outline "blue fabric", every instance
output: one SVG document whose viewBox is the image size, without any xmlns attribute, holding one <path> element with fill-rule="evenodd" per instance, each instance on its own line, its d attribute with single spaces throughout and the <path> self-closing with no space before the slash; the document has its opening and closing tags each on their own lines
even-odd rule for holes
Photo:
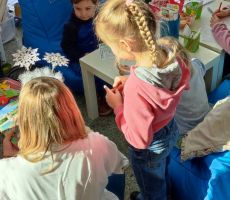
<svg viewBox="0 0 230 200">
<path fill-rule="evenodd" d="M 22 13 L 23 43 L 26 47 L 38 48 L 38 52 L 42 55 L 46 52 L 62 52 L 60 45 L 64 25 L 68 20 L 71 14 L 72 9 L 72 5 L 70 0 L 18 0 L 21 8 Z"/>
<path fill-rule="evenodd" d="M 107 190 L 108 190 L 115 194 L 119 199 L 120 200 L 124 200 L 125 183 L 125 174 L 113 174 L 109 177 L 109 181 L 107 187 L 106 185 Z"/>
<path fill-rule="evenodd" d="M 76 44 L 80 50 L 83 54 L 91 52 L 98 48 L 98 42 L 95 35 L 94 31 L 93 22 L 85 24 L 82 24 L 80 29 L 78 33 L 78 43 Z"/>
<path fill-rule="evenodd" d="M 169 36 L 174 37 L 178 39 L 179 37 L 180 22 L 180 18 L 178 18 L 178 19 L 170 21 L 168 21 L 161 19 L 160 22 L 160 36 L 163 37 Z"/>
<path fill-rule="evenodd" d="M 38 48 L 38 52 L 40 53 L 40 57 L 41 59 L 46 52 L 62 53 L 62 50 L 60 44 L 62 36 L 64 24 L 67 22 L 71 14 L 73 8 L 70 0 L 18 0 L 22 11 L 22 15 L 23 41 L 23 45 L 27 47 Z M 71 68 L 65 68 L 57 67 L 56 70 L 62 72 L 65 79 L 66 85 L 73 91 L 77 93 L 83 93 L 82 79 L 75 74 Z"/>
<path fill-rule="evenodd" d="M 60 44 L 61 42 L 64 25 L 69 19 L 73 9 L 72 5 L 70 0 L 18 0 L 22 11 L 23 45 L 27 47 L 38 48 L 38 52 L 40 53 L 40 57 L 41 59 L 46 52 L 50 52 L 59 53 L 63 54 Z M 83 85 L 80 67 L 79 63 L 70 63 L 70 67 L 58 67 L 54 70 L 59 71 L 63 74 L 65 80 L 65 84 L 75 93 L 83 93 Z M 95 44 L 92 45 L 89 40 L 93 39 L 90 37 L 84 45 L 82 43 L 82 47 L 85 52 L 89 52 L 95 49 Z M 83 39 L 87 31 L 91 33 L 93 31 L 92 24 L 88 24 L 88 26 L 83 28 L 79 33 L 80 40 Z M 100 92 L 98 93 L 103 93 L 103 86 L 104 82 L 100 81 L 96 81 L 97 87 Z M 94 37 L 93 43 L 95 43 L 95 39 Z M 90 28 L 90 30 L 87 29 Z"/>
<path fill-rule="evenodd" d="M 165 177 L 166 179 L 166 159 L 175 143 L 179 133 L 176 123 L 173 119 L 169 124 L 157 132 L 150 146 L 146 149 L 140 150 L 141 149 L 136 149 L 130 146 L 129 149 L 129 155 L 131 164 L 138 184 L 140 189 L 141 194 L 138 197 L 138 199 L 143 200 L 167 200 L 166 182 Z"/>
<path fill-rule="evenodd" d="M 209 92 L 208 98 L 210 103 L 214 104 L 219 100 L 223 99 L 228 96 L 230 95 L 230 80 L 227 79 L 223 81 L 215 90 L 210 93 Z"/>
<path fill-rule="evenodd" d="M 168 182 L 170 190 L 171 195 L 173 200 L 222 200 L 230 199 L 229 181 L 230 179 L 230 152 L 228 151 L 220 153 L 214 153 L 204 157 L 196 158 L 182 162 L 180 160 L 180 149 L 174 148 L 170 154 L 168 162 L 168 167 L 167 171 L 168 177 Z M 192 190 L 192 195 L 190 194 Z"/>
<path fill-rule="evenodd" d="M 230 179 L 230 152 L 226 150 L 226 152 L 215 154 L 208 156 L 211 161 L 209 168 L 211 171 L 211 177 L 208 182 L 208 186 L 207 195 L 205 196 L 205 200 L 223 200 L 230 199 L 229 181 Z"/>
</svg>

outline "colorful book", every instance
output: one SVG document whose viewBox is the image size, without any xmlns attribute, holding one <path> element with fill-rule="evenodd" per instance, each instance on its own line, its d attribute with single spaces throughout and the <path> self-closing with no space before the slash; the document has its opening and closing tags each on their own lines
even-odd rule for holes
<svg viewBox="0 0 230 200">
<path fill-rule="evenodd" d="M 15 101 L 12 101 L 0 110 L 0 132 L 2 132 L 12 128 L 15 127 L 15 121 L 18 108 L 18 100 L 13 100 Z"/>
</svg>

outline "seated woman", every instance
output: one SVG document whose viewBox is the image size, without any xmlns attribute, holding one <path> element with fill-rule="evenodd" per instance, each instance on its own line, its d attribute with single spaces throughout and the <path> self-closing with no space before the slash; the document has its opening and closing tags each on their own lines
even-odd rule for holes
<svg viewBox="0 0 230 200">
<path fill-rule="evenodd" d="M 106 198 L 113 199 L 117 199 L 114 194 L 105 190 L 108 181 L 108 177 L 113 173 L 121 173 L 125 163 L 127 164 L 127 159 L 120 153 L 115 144 L 102 135 L 85 128 L 85 124 L 81 114 L 72 94 L 68 88 L 60 81 L 51 77 L 39 77 L 31 80 L 23 86 L 20 94 L 17 119 L 20 135 L 18 143 L 18 149 L 10 143 L 11 134 L 7 135 L 4 141 L 4 156 L 6 157 L 14 155 L 16 157 L 7 158 L 0 160 L 0 169 L 2 172 L 0 180 L 0 189 L 1 199 L 21 199 L 25 200 L 38 199 L 69 199 L 100 200 Z"/>
</svg>

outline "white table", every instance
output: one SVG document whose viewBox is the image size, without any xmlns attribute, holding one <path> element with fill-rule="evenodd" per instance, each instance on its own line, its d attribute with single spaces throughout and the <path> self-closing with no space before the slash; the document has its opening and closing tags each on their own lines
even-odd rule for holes
<svg viewBox="0 0 230 200">
<path fill-rule="evenodd" d="M 224 52 L 222 47 L 219 46 L 215 40 L 212 34 L 210 24 L 211 14 L 208 10 L 207 8 L 209 7 L 210 9 L 214 11 L 218 9 L 221 1 L 222 3 L 222 8 L 227 5 L 230 5 L 230 2 L 228 2 L 224 0 L 215 0 L 205 5 L 204 5 L 202 10 L 201 17 L 199 20 L 194 20 L 196 21 L 192 24 L 191 29 L 196 30 L 201 30 L 200 45 L 201 45 L 220 54 L 220 59 L 218 65 L 218 70 L 217 75 L 218 73 L 217 80 L 217 84 L 219 84 L 221 82 L 222 78 L 224 62 L 224 56 L 225 52 Z M 226 18 L 224 20 L 226 24 L 230 25 L 230 17 Z"/>
<path fill-rule="evenodd" d="M 99 50 L 95 50 L 94 52 L 88 54 L 79 60 L 80 62 L 82 73 L 84 88 L 85 97 L 86 101 L 86 105 L 88 116 L 92 119 L 98 118 L 98 107 L 97 103 L 95 83 L 94 76 L 96 76 L 100 78 L 106 82 L 112 85 L 113 83 L 114 77 L 119 75 L 117 68 L 115 66 L 115 62 L 114 58 L 106 59 L 101 59 Z M 207 87 L 211 90 L 215 88 L 217 84 L 218 66 L 220 59 L 220 54 L 216 52 L 210 50 L 201 46 L 200 46 L 199 50 L 195 53 L 191 53 L 191 57 L 196 57 L 202 60 L 205 65 L 207 72 L 206 81 L 207 79 Z"/>
<path fill-rule="evenodd" d="M 215 40 L 212 34 L 210 24 L 210 20 L 212 15 L 208 10 L 207 8 L 209 7 L 210 9 L 214 11 L 218 9 L 220 2 L 222 2 L 222 8 L 227 5 L 230 5 L 230 2 L 227 2 L 223 0 L 214 0 L 214 1 L 206 5 L 204 5 L 202 10 L 201 17 L 200 19 L 196 20 L 195 21 L 191 26 L 192 29 L 195 30 L 201 30 L 200 44 L 205 47 L 214 51 L 221 53 L 223 48 L 219 46 Z M 230 25 L 230 17 L 224 19 L 225 22 Z"/>
</svg>

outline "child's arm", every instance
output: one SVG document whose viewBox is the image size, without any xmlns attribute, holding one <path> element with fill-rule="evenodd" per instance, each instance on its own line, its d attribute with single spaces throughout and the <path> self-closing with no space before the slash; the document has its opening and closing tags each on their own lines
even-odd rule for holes
<svg viewBox="0 0 230 200">
<path fill-rule="evenodd" d="M 78 62 L 79 59 L 83 56 L 81 52 L 78 50 L 77 43 L 77 34 L 78 30 L 77 29 L 73 24 L 69 23 L 67 24 L 65 24 L 64 28 L 63 37 L 61 42 L 61 46 L 64 53 L 65 53 L 66 57 L 72 61 L 74 61 Z"/>
<path fill-rule="evenodd" d="M 109 173 L 121 174 L 125 172 L 124 171 L 128 166 L 129 162 L 127 158 L 119 151 L 115 143 L 114 143 L 110 140 L 107 137 L 103 136 L 106 145 L 104 150 L 106 153 L 106 160 L 107 158 L 106 164 L 110 166 L 106 167 L 111 171 Z M 103 146 L 102 144 L 101 146 Z"/>
<path fill-rule="evenodd" d="M 12 131 L 7 133 L 6 132 L 5 137 L 3 141 L 3 157 L 10 157 L 15 156 L 18 152 L 19 150 L 15 144 L 14 143 L 13 145 L 11 140 L 15 135 L 14 131 Z"/>
<path fill-rule="evenodd" d="M 201 77 L 204 77 L 206 73 L 206 69 L 204 65 L 202 62 L 200 62 L 202 61 L 197 58 L 192 58 L 191 61 L 192 66 L 196 68 L 198 71 L 199 69 L 199 73 L 203 76 Z"/>
<path fill-rule="evenodd" d="M 141 95 L 137 93 L 132 91 L 133 95 L 129 96 L 129 98 L 124 99 L 124 104 L 120 105 L 114 109 L 115 116 L 116 114 L 115 120 L 118 127 L 121 130 L 125 137 L 128 143 L 132 145 L 134 147 L 139 149 L 143 149 L 147 148 L 150 144 L 153 138 L 154 132 L 157 132 L 156 131 L 152 125 L 155 118 L 155 115 L 153 109 L 148 103 L 145 99 L 143 99 Z"/>
<path fill-rule="evenodd" d="M 215 39 L 218 44 L 229 54 L 230 54 L 230 32 L 226 25 L 227 24 L 222 23 L 219 23 L 215 24 L 212 28 L 212 32 Z"/>
</svg>

